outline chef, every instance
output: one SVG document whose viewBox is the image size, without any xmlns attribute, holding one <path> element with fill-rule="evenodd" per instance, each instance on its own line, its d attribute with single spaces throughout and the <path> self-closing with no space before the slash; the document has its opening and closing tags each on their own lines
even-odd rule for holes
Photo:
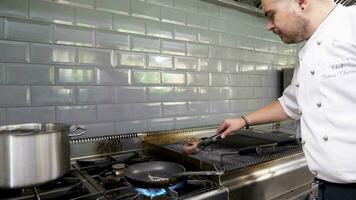
<svg viewBox="0 0 356 200">
<path fill-rule="evenodd" d="M 356 6 L 345 7 L 341 5 L 337 5 L 330 0 L 262 0 L 263 9 L 267 18 L 267 29 L 280 37 L 283 42 L 288 44 L 306 41 L 299 53 L 299 66 L 295 67 L 292 82 L 285 90 L 279 99 L 264 107 L 241 118 L 224 120 L 219 126 L 218 131 L 224 137 L 244 127 L 248 128 L 249 126 L 286 120 L 290 118 L 301 121 L 302 144 L 308 167 L 319 183 L 319 189 L 318 200 L 331 200 L 356 199 L 356 58 Z"/>
</svg>

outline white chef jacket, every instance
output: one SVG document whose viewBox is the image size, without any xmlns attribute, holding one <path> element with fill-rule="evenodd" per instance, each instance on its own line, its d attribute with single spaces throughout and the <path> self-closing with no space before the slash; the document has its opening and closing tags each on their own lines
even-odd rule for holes
<svg viewBox="0 0 356 200">
<path fill-rule="evenodd" d="M 308 166 L 311 171 L 316 177 L 330 182 L 339 183 L 349 183 L 356 182 L 356 6 L 348 7 L 337 5 L 333 11 L 327 16 L 314 33 L 299 52 L 299 66 L 295 67 L 293 78 L 290 86 L 286 88 L 282 96 L 278 99 L 287 115 L 292 118 L 301 120 L 301 131 L 303 148 Z"/>
</svg>

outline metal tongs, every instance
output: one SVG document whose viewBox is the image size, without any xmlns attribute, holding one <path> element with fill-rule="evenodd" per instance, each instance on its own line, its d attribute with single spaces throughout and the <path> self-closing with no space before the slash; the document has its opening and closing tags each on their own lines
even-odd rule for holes
<svg viewBox="0 0 356 200">
<path fill-rule="evenodd" d="M 202 149 L 206 148 L 208 146 L 212 143 L 220 139 L 222 139 L 220 134 L 215 134 L 215 135 L 208 137 L 202 138 L 200 142 L 198 143 L 197 148 Z"/>
</svg>

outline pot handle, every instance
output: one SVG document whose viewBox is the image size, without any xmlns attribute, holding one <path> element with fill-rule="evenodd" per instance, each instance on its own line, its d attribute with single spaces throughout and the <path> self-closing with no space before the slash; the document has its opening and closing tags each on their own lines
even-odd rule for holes
<svg viewBox="0 0 356 200">
<path fill-rule="evenodd" d="M 75 137 L 83 135 L 86 131 L 87 133 L 87 130 L 79 126 L 76 126 L 75 128 L 71 130 L 70 128 L 68 136 L 71 137 Z M 78 133 L 74 133 L 79 130 L 80 130 L 82 130 Z"/>
</svg>

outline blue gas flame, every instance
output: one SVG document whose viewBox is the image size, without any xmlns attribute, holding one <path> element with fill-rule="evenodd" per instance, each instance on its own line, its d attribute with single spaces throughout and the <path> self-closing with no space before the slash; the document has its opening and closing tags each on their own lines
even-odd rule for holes
<svg viewBox="0 0 356 200">
<path fill-rule="evenodd" d="M 180 182 L 170 187 L 165 189 L 166 188 L 135 188 L 137 192 L 138 192 L 146 197 L 154 198 L 157 197 L 162 196 L 167 194 L 169 190 L 175 190 L 183 187 L 184 186 L 184 182 Z"/>
</svg>

